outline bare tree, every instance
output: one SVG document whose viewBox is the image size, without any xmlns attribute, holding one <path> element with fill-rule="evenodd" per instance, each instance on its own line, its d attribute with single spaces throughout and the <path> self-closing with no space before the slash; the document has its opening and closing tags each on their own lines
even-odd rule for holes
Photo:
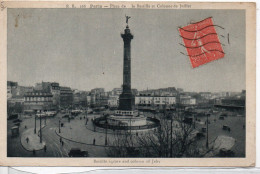
<svg viewBox="0 0 260 174">
<path fill-rule="evenodd" d="M 114 138 L 109 142 L 109 146 L 110 147 L 106 148 L 106 152 L 109 157 L 135 157 L 139 156 L 138 148 L 136 148 L 136 142 L 133 134 L 130 133 L 129 130 L 122 130 L 120 131 L 114 131 Z"/>
<path fill-rule="evenodd" d="M 156 129 L 148 131 L 144 131 L 137 136 L 133 132 L 132 134 L 127 130 L 114 133 L 114 140 L 111 144 L 107 149 L 108 156 L 119 157 L 137 157 L 135 156 L 144 157 L 198 157 L 202 156 L 201 150 L 198 147 L 196 136 L 196 132 L 192 123 L 188 123 L 183 120 L 184 116 L 176 112 L 174 113 L 168 113 L 160 118 L 160 126 Z"/>
<path fill-rule="evenodd" d="M 156 131 L 152 133 L 150 132 L 144 136 L 138 137 L 138 142 L 140 146 L 146 148 L 146 156 L 157 157 L 197 157 L 201 155 L 200 150 L 197 145 L 196 136 L 194 136 L 194 129 L 192 124 L 188 124 L 183 121 L 182 116 L 178 115 L 172 116 L 171 120 L 166 119 L 165 117 L 161 119 L 161 125 Z"/>
</svg>

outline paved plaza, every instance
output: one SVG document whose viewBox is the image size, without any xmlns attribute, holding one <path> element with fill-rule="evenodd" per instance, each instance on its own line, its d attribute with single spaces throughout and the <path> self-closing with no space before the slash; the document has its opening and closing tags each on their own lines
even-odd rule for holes
<svg viewBox="0 0 260 174">
<path fill-rule="evenodd" d="M 87 118 L 85 114 L 81 114 L 69 121 L 68 118 L 63 118 L 64 114 L 59 113 L 55 117 L 46 119 L 46 127 L 45 124 L 45 119 L 42 119 L 42 126 L 43 124 L 42 135 L 43 141 L 41 144 L 38 135 L 34 134 L 34 116 L 30 117 L 22 117 L 22 121 L 19 130 L 20 132 L 19 137 L 11 137 L 11 132 L 10 128 L 14 125 L 10 119 L 8 122 L 8 156 L 13 157 L 25 156 L 30 157 L 38 156 L 45 157 L 68 157 L 68 154 L 71 148 L 80 148 L 81 150 L 88 151 L 90 157 L 107 157 L 106 148 L 113 145 L 115 133 L 111 130 L 107 130 L 107 135 L 105 129 L 95 129 L 91 120 L 100 116 L 100 114 L 88 114 Z M 209 116 L 209 141 L 210 147 L 214 146 L 217 149 L 224 148 L 229 149 L 235 152 L 235 157 L 241 157 L 245 156 L 245 130 L 243 126 L 245 123 L 245 117 L 229 116 L 223 120 L 219 120 L 220 112 Z M 196 119 L 201 120 L 196 122 L 195 128 L 200 131 L 206 126 L 205 122 L 207 118 L 205 117 L 199 117 Z M 199 139 L 199 142 L 203 148 L 206 144 L 206 137 Z M 228 126 L 232 129 L 229 131 L 223 130 L 223 124 Z M 144 115 L 152 117 L 156 115 L 145 111 Z M 38 118 L 36 121 L 37 127 L 37 132 L 39 129 L 40 122 Z M 59 134 L 59 119 L 63 124 Z M 156 117 L 162 117 L 164 114 L 157 114 Z M 31 153 L 33 149 L 37 150 L 36 154 Z M 47 148 L 46 153 L 43 149 L 45 144 Z M 108 140 L 107 146 L 105 143 L 106 135 Z M 29 137 L 29 143 L 25 142 L 27 137 Z M 217 151 L 216 153 L 210 155 L 216 155 Z"/>
<path fill-rule="evenodd" d="M 244 130 L 243 126 L 245 123 L 245 117 L 229 116 L 225 117 L 224 120 L 219 120 L 219 116 L 221 115 L 221 111 L 220 113 L 212 114 L 208 119 L 210 124 L 208 124 L 209 144 L 216 147 L 218 145 L 219 147 L 221 142 L 222 143 L 221 147 L 229 147 L 230 149 L 231 150 L 235 152 L 235 157 L 244 157 L 245 155 L 245 128 Z M 197 118 L 201 120 L 201 121 L 196 123 L 196 129 L 200 131 L 203 127 L 206 128 L 206 124 L 205 123 L 207 118 L 205 117 L 200 117 L 202 118 Z M 206 146 L 206 137 L 201 139 L 200 143 L 205 146 Z M 226 130 L 222 130 L 224 125 L 229 126 L 231 130 L 230 131 Z M 227 145 L 225 145 L 225 143 L 229 144 L 233 144 L 229 141 L 232 141 L 231 138 L 235 140 L 234 141 L 233 146 Z M 222 140 L 220 139 L 225 139 L 226 141 Z"/>
<path fill-rule="evenodd" d="M 40 142 L 39 131 L 39 129 L 36 130 L 36 135 L 34 132 L 34 128 L 32 128 L 25 130 L 22 134 L 21 139 L 21 143 L 24 148 L 29 151 L 37 150 L 35 151 L 43 149 L 45 145 L 45 143 L 43 140 L 41 144 Z M 44 128 L 43 126 L 42 128 Z"/>
</svg>

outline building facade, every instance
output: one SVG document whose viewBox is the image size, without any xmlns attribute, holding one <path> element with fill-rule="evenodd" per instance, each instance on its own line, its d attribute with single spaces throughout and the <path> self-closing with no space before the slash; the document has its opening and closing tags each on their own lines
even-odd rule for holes
<svg viewBox="0 0 260 174">
<path fill-rule="evenodd" d="M 60 88 L 59 83 L 53 82 L 55 83 L 51 83 L 50 86 L 50 91 L 53 96 L 53 105 L 56 106 L 57 110 L 60 106 Z"/>
<path fill-rule="evenodd" d="M 72 105 L 73 103 L 73 90 L 72 92 L 71 88 L 67 87 L 60 87 L 60 106 L 63 107 L 67 107 Z"/>
<path fill-rule="evenodd" d="M 201 92 L 199 93 L 201 97 L 208 100 L 209 99 L 211 99 L 212 94 L 209 92 Z"/>
<path fill-rule="evenodd" d="M 182 105 L 196 105 L 196 99 L 191 97 L 191 96 L 184 95 L 180 95 L 179 99 L 180 99 L 179 103 Z"/>
<path fill-rule="evenodd" d="M 176 104 L 176 97 L 174 96 L 160 96 L 144 95 L 140 95 L 135 97 L 135 104 L 141 106 L 157 106 L 168 105 L 172 105 L 172 106 Z"/>
<path fill-rule="evenodd" d="M 112 95 L 114 96 L 109 96 L 108 101 L 108 106 L 113 108 L 118 107 L 119 103 L 119 95 Z"/>
<path fill-rule="evenodd" d="M 30 112 L 30 113 L 38 111 L 47 111 L 56 109 L 54 107 L 52 98 L 53 96 L 51 93 L 43 91 L 39 91 L 35 90 L 36 91 L 26 93 L 24 97 L 24 112 Z"/>
</svg>

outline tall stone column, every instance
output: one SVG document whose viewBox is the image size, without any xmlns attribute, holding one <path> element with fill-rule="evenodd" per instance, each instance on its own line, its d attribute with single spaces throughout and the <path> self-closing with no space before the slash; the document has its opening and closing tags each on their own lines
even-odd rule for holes
<svg viewBox="0 0 260 174">
<path fill-rule="evenodd" d="M 121 34 L 122 39 L 123 37 L 124 45 L 124 55 L 123 74 L 123 89 L 122 93 L 119 98 L 119 110 L 133 110 L 134 106 L 134 96 L 132 95 L 131 88 L 131 40 L 133 39 L 133 35 L 132 35 L 128 26 L 127 24 L 125 31 L 124 29 L 124 34 Z"/>
</svg>

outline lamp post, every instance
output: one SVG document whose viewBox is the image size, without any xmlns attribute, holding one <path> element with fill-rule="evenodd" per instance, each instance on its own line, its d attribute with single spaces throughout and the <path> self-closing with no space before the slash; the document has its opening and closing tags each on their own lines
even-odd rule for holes
<svg viewBox="0 0 260 174">
<path fill-rule="evenodd" d="M 34 134 L 36 134 L 36 117 L 37 109 L 35 112 L 35 125 L 34 130 Z"/>
<path fill-rule="evenodd" d="M 87 116 L 88 112 L 87 114 L 88 111 L 86 111 L 86 121 L 85 125 L 87 125 L 88 119 L 87 117 L 88 115 Z"/>
<path fill-rule="evenodd" d="M 60 123 L 61 121 L 59 119 L 59 133 L 61 133 Z"/>
<path fill-rule="evenodd" d="M 171 114 L 171 137 L 170 135 L 171 139 L 171 144 L 170 149 L 171 153 L 170 151 L 170 157 L 173 157 L 173 145 L 172 141 L 174 140 L 172 140 L 173 136 L 172 138 L 173 130 L 172 126 L 173 120 L 172 116 L 173 118 L 173 114 Z"/>
<path fill-rule="evenodd" d="M 42 133 L 41 120 L 42 115 L 41 114 L 41 110 L 40 112 L 40 143 L 42 143 Z"/>
<path fill-rule="evenodd" d="M 207 135 L 206 144 L 206 148 L 208 148 L 208 118 L 209 114 L 207 114 Z"/>
<path fill-rule="evenodd" d="M 46 121 L 47 117 L 46 110 L 45 111 L 45 124 L 46 126 Z"/>
</svg>

